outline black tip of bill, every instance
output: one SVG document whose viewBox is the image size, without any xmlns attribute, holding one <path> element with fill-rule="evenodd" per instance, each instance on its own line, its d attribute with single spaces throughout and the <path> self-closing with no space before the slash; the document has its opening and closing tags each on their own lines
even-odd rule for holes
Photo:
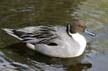
<svg viewBox="0 0 108 71">
<path fill-rule="evenodd" d="M 95 37 L 97 35 L 95 33 L 91 32 L 86 29 L 84 32 L 89 35 Z"/>
</svg>

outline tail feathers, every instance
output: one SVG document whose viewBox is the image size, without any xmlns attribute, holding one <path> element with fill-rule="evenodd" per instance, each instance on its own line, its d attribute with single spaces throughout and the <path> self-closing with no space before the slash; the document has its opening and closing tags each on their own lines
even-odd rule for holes
<svg viewBox="0 0 108 71">
<path fill-rule="evenodd" d="M 14 33 L 14 29 L 3 28 L 2 30 L 3 30 L 10 35 L 20 40 L 24 40 L 23 39 L 19 37 L 19 36 Z"/>
</svg>

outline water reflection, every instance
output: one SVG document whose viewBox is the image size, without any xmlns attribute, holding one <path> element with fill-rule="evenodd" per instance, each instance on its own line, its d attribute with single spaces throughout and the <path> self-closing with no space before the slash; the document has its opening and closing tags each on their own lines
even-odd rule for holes
<svg viewBox="0 0 108 71">
<path fill-rule="evenodd" d="M 15 69 L 17 68 L 12 65 L 11 64 L 9 59 L 1 52 L 0 53 L 0 71 L 4 71 L 5 68 L 5 71 L 7 67 L 9 71 L 10 69 L 10 71 L 14 69 Z"/>
<path fill-rule="evenodd" d="M 81 57 L 71 58 L 65 59 L 59 58 L 55 58 L 47 56 L 35 51 L 29 49 L 24 45 L 26 44 L 20 43 L 16 43 L 18 44 L 14 44 L 6 47 L 6 50 L 5 48 L 1 50 L 4 51 L 8 51 L 3 53 L 7 54 L 4 56 L 7 56 L 13 60 L 10 62 L 12 66 L 13 65 L 15 67 L 19 68 L 21 70 L 25 69 L 25 70 L 29 71 L 28 70 L 32 71 L 33 69 L 33 71 L 38 69 L 46 71 L 48 70 L 53 71 L 72 71 L 70 70 L 76 71 L 80 71 L 85 70 L 92 67 L 92 64 L 90 63 L 82 63 L 80 62 L 84 59 L 84 55 L 80 56 Z"/>
<path fill-rule="evenodd" d="M 71 17 L 70 13 L 71 15 L 75 9 L 76 9 L 78 4 L 82 1 L 85 1 L 83 0 L 66 0 L 68 1 L 62 0 L 58 0 L 60 1 L 54 0 L 55 1 L 51 0 L 34 0 L 36 1 L 32 0 L 28 1 L 24 0 L 23 1 L 19 0 L 13 1 L 15 0 L 2 0 L 0 3 L 0 22 L 1 20 L 0 25 L 0 27 L 9 27 L 13 28 L 16 27 L 20 27 L 24 26 L 22 27 L 29 25 L 29 26 L 32 25 L 38 25 L 42 24 L 43 25 L 50 24 L 54 25 L 58 24 L 62 24 L 63 25 L 67 23 L 65 22 L 71 22 L 72 15 Z"/>
</svg>

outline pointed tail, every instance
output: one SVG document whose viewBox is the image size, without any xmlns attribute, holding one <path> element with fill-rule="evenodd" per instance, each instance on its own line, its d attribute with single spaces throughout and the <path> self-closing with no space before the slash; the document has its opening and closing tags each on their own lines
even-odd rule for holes
<svg viewBox="0 0 108 71">
<path fill-rule="evenodd" d="M 22 38 L 21 38 L 17 35 L 15 34 L 14 29 L 4 28 L 1 29 L 4 31 L 8 34 L 20 40 L 22 40 Z"/>
</svg>

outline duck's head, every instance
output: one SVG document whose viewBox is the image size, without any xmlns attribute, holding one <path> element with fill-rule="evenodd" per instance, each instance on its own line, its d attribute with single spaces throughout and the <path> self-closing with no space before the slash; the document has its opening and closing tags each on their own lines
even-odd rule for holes
<svg viewBox="0 0 108 71">
<path fill-rule="evenodd" d="M 73 34 L 76 33 L 86 32 L 88 34 L 92 36 L 95 36 L 95 34 L 87 31 L 86 28 L 87 26 L 85 22 L 77 17 L 74 17 L 72 21 L 72 23 L 67 25 L 67 32 L 69 32 Z"/>
<path fill-rule="evenodd" d="M 77 17 L 74 17 L 72 21 L 72 23 L 67 25 L 67 32 L 69 32 L 73 34 L 76 33 L 84 32 L 84 31 L 86 28 L 86 24 L 81 20 Z"/>
<path fill-rule="evenodd" d="M 70 31 L 71 33 L 84 32 L 85 28 L 86 30 L 86 25 L 84 21 L 81 20 L 77 17 L 75 17 L 74 19 L 73 17 L 72 24 L 70 24 Z"/>
</svg>

